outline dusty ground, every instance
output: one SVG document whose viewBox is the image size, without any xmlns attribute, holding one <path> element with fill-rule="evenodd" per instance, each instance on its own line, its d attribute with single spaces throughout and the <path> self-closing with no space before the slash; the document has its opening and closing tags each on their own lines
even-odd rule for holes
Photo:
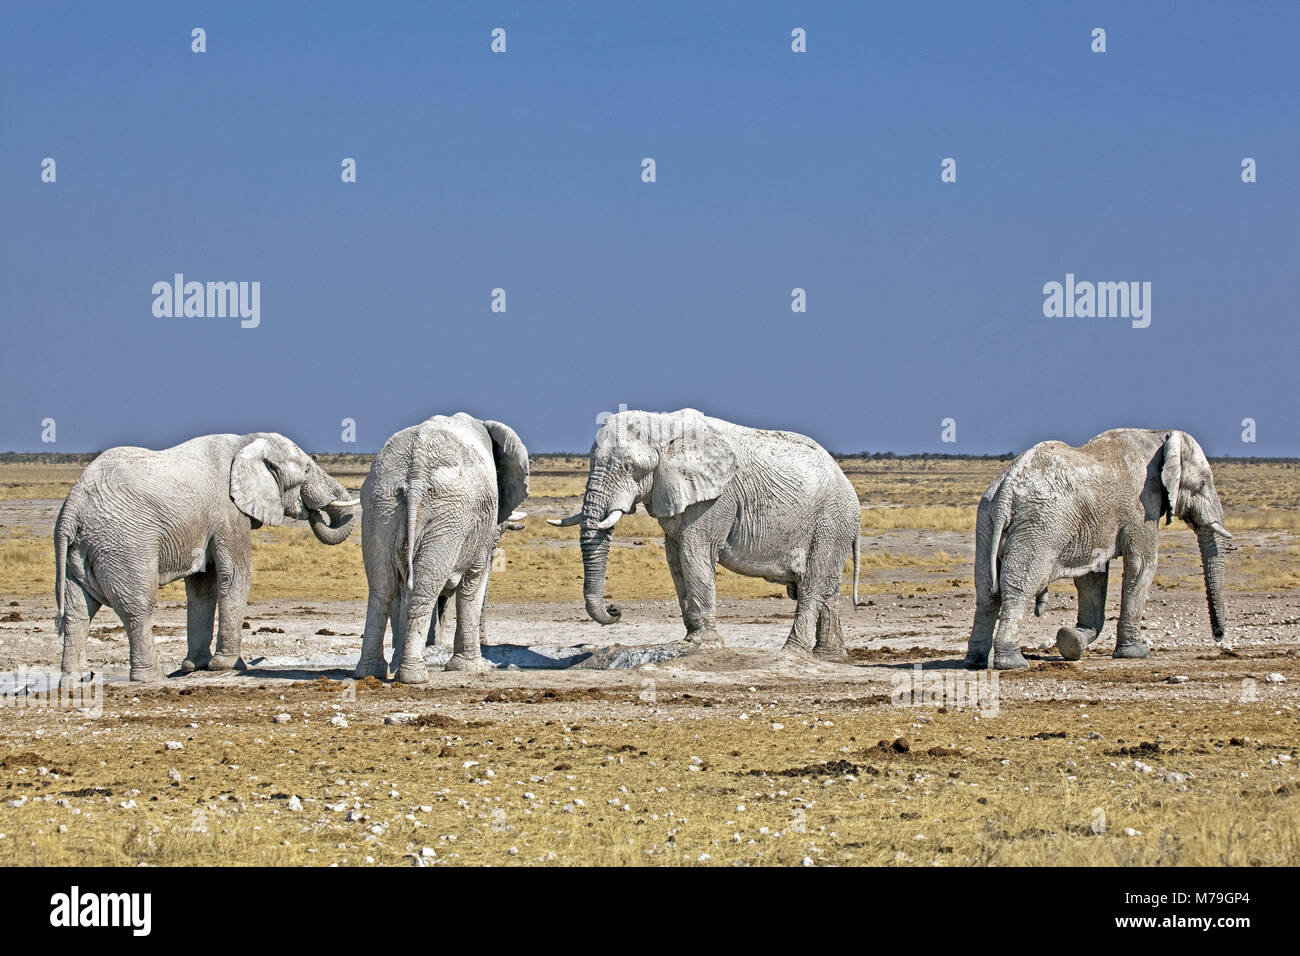
<svg viewBox="0 0 1300 956">
<path fill-rule="evenodd" d="M 178 677 L 148 688 L 124 683 L 127 646 L 119 621 L 106 611 L 93 624 L 89 661 L 108 677 L 102 712 L 11 706 L 0 711 L 0 865 L 32 863 L 800 863 L 1295 864 L 1300 858 L 1300 786 L 1295 767 L 1300 675 L 1300 591 L 1295 588 L 1292 472 L 1278 471 L 1268 500 L 1254 501 L 1229 554 L 1231 648 L 1210 639 L 1191 535 L 1172 528 L 1163 537 L 1160 585 L 1149 604 L 1144 633 L 1154 652 L 1145 662 L 1111 660 L 1119 591 L 1117 565 L 1106 634 L 1082 662 L 1064 663 L 1050 649 L 1057 626 L 1073 619 L 1073 588 L 1054 589 L 1047 613 L 1024 628 L 1033 667 L 972 688 L 987 694 L 980 707 L 942 698 L 933 682 L 979 679 L 959 667 L 974 602 L 962 499 L 922 506 L 952 482 L 981 485 L 999 463 L 977 463 L 957 473 L 854 476 L 865 504 L 902 516 L 873 524 L 864 512 L 865 606 L 844 616 L 852 660 L 844 666 L 779 659 L 794 604 L 765 583 L 720 576 L 720 626 L 728 647 L 620 669 L 593 669 L 654 658 L 645 648 L 674 643 L 683 633 L 652 525 L 622 535 L 627 564 L 611 564 L 611 593 L 624 607 L 623 622 L 605 629 L 588 620 L 572 590 L 581 570 L 571 538 L 530 517 L 528 530 L 507 538 L 505 570 L 494 575 L 487 655 L 500 669 L 475 677 L 437 672 L 428 688 L 350 681 L 364 615 L 359 547 L 327 549 L 282 533 L 260 540 L 244 648 L 247 673 Z M 47 533 L 69 473 L 13 475 L 0 504 L 0 671 L 57 663 Z M 172 669 L 184 655 L 184 607 L 173 585 L 155 622 L 159 654 Z M 533 516 L 566 513 L 582 483 L 562 474 L 534 482 Z"/>
</svg>

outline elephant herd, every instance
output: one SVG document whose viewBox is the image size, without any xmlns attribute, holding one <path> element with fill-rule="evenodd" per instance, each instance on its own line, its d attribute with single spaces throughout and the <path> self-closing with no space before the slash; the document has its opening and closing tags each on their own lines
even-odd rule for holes
<svg viewBox="0 0 1300 956">
<path fill-rule="evenodd" d="M 355 507 L 362 506 L 362 549 L 369 594 L 357 677 L 389 677 L 383 638 L 391 626 L 394 679 L 408 684 L 428 681 L 424 652 L 452 599 L 457 611 L 450 670 L 491 670 L 482 656 L 483 615 L 494 553 L 505 530 L 523 528 L 519 505 L 528 497 L 529 461 L 525 445 L 508 425 L 461 414 L 434 417 L 392 435 L 376 456 L 357 500 L 292 441 L 279 434 L 209 435 L 160 451 L 121 446 L 102 453 L 84 470 L 59 511 L 54 532 L 57 616 L 64 681 L 84 680 L 89 623 L 103 605 L 113 608 L 128 631 L 131 681 L 161 678 L 151 628 L 159 587 L 185 579 L 188 649 L 181 670 L 235 668 L 251 579 L 251 530 L 304 518 L 322 544 L 339 545 L 355 530 Z M 743 427 L 687 409 L 671 413 L 623 411 L 606 419 L 593 445 L 581 510 L 551 524 L 578 527 L 587 614 L 603 625 L 617 622 L 622 611 L 605 600 L 606 569 L 614 526 L 639 507 L 658 520 L 689 643 L 718 644 L 715 587 L 716 566 L 783 585 L 797 605 L 784 653 L 841 662 L 847 658 L 839 611 L 842 572 L 853 556 L 853 605 L 858 606 L 860 503 L 848 478 L 821 445 L 798 433 Z M 1224 637 L 1223 560 L 1218 538 L 1229 537 L 1208 461 L 1197 442 L 1184 431 L 1121 428 L 1105 432 L 1080 447 L 1044 441 L 1017 457 L 986 491 L 978 507 L 975 565 L 976 607 L 966 660 L 968 667 L 1024 668 L 1016 633 L 1026 608 L 1041 614 L 1050 582 L 1072 577 L 1078 592 L 1078 625 L 1059 629 L 1056 645 L 1065 659 L 1078 660 L 1104 627 L 1109 561 L 1125 559 L 1115 657 L 1147 657 L 1140 635 L 1142 611 L 1156 570 L 1158 523 L 1178 517 L 1194 528 L 1201 552 L 1212 633 Z"/>
</svg>

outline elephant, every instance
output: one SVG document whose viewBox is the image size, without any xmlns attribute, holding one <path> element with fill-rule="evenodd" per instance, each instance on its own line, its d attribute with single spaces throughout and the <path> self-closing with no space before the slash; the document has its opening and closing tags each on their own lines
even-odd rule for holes
<svg viewBox="0 0 1300 956">
<path fill-rule="evenodd" d="M 354 672 L 357 678 L 389 676 L 383 650 L 385 631 L 391 621 L 395 678 L 402 683 L 420 684 L 430 680 L 423 653 L 435 619 L 452 593 L 456 601 L 456 626 L 453 653 L 445 668 L 454 671 L 480 671 L 493 669 L 481 656 L 481 623 L 494 551 L 506 527 L 526 516 L 514 509 L 528 496 L 529 453 L 516 433 L 507 425 L 458 413 L 449 417 L 439 415 L 391 435 L 373 462 L 362 488 L 362 547 L 369 592 L 361 655 Z"/>
<path fill-rule="evenodd" d="M 130 680 L 145 681 L 161 677 L 152 634 L 152 619 L 159 587 L 184 577 L 187 609 L 187 653 L 181 670 L 230 670 L 239 663 L 241 634 L 251 580 L 251 531 L 264 525 L 280 525 L 287 519 L 305 518 L 322 544 L 338 545 L 354 531 L 352 510 L 359 502 L 293 442 L 277 433 L 203 435 L 164 450 L 117 446 L 102 453 L 84 470 L 60 509 L 54 532 L 57 613 L 56 631 L 63 639 L 62 674 L 71 683 L 86 673 L 86 644 L 90 623 L 100 606 L 111 606 L 125 625 L 130 645 Z M 214 617 L 219 608 L 216 654 L 211 653 Z"/>
<path fill-rule="evenodd" d="M 1054 580 L 1073 577 L 1078 597 L 1077 625 L 1059 629 L 1056 644 L 1065 660 L 1080 660 L 1086 647 L 1097 639 L 1104 625 L 1109 562 L 1120 555 L 1125 562 L 1115 658 L 1146 658 L 1150 652 L 1140 638 L 1142 612 L 1157 568 L 1158 522 L 1179 517 L 1195 531 L 1200 549 L 1212 634 L 1221 642 L 1226 628 L 1222 557 L 1218 537 L 1230 538 L 1207 458 L 1195 439 L 1184 431 L 1122 428 L 1104 432 L 1077 448 L 1058 441 L 1041 442 L 1018 457 L 988 488 L 978 506 L 975 567 L 977 604 L 965 662 L 968 667 L 1010 669 L 1027 667 L 1016 637 L 1021 616 L 1032 602 L 1038 616 L 1045 610 L 1047 586 Z"/>
<path fill-rule="evenodd" d="M 788 595 L 797 601 L 793 625 L 783 649 L 789 656 L 847 660 L 838 607 L 843 564 L 851 550 L 854 562 L 853 600 L 856 608 L 861 507 L 853 487 L 831 456 L 812 439 L 792 432 L 748 428 L 686 409 L 671 413 L 621 411 L 605 420 L 590 451 L 589 473 L 580 512 L 563 519 L 548 519 L 558 527 L 578 525 L 584 572 L 584 601 L 589 617 L 606 626 L 621 619 L 621 609 L 605 603 L 605 584 L 612 529 L 621 518 L 642 503 L 663 529 L 666 555 L 687 633 L 686 641 L 698 645 L 721 644 L 716 621 L 715 577 L 717 563 L 734 572 L 786 585 Z"/>
</svg>

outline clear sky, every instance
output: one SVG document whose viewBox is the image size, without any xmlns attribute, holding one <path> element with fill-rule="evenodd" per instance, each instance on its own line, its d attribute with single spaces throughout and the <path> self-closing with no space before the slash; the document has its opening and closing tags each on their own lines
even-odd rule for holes
<svg viewBox="0 0 1300 956">
<path fill-rule="evenodd" d="M 183 3 L 7 4 L 0 36 L 0 450 L 88 451 L 123 443 L 159 447 L 210 431 L 280 430 L 311 450 L 375 451 L 392 432 L 434 414 L 461 410 L 511 423 L 533 452 L 588 449 L 601 410 L 693 408 L 746 424 L 802 430 L 835 451 L 1002 452 L 1052 437 L 1076 443 L 1114 425 L 1187 428 L 1213 454 L 1299 455 L 1296 306 L 1300 283 L 1300 2 L 1267 3 L 477 3 L 343 4 Z M 260 281 L 260 325 L 244 330 L 237 319 L 155 318 L 152 286 L 180 271 L 189 281 Z M 1151 282 L 1151 322 L 1044 317 L 1044 285 L 1081 280 Z M 1258 443 L 1241 442 L 1242 418 L 1255 419 Z M 357 182 L 340 181 L 343 158 L 357 159 Z M 507 53 L 490 52 L 494 27 L 506 29 Z M 791 52 L 793 28 L 807 30 L 807 53 Z M 1242 158 L 1256 160 L 1258 182 L 1242 183 Z M 206 29 L 206 53 L 191 52 L 192 28 Z M 791 312 L 793 288 L 806 289 L 807 313 Z M 642 158 L 655 158 L 657 182 L 641 182 Z M 957 443 L 941 442 L 942 419 L 955 418 Z M 944 158 L 956 159 L 957 182 L 940 182 Z M 1093 28 L 1106 29 L 1106 53 L 1091 52 Z M 495 287 L 506 289 L 507 312 L 490 311 Z M 56 160 L 56 183 L 41 182 L 43 158 Z M 45 418 L 56 420 L 56 444 L 40 442 Z M 342 419 L 356 420 L 356 444 L 342 442 Z"/>
</svg>

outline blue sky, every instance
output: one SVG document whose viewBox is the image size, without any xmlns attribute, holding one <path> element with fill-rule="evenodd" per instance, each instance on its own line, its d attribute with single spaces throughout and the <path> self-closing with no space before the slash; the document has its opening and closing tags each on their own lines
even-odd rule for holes
<svg viewBox="0 0 1300 956">
<path fill-rule="evenodd" d="M 1187 428 L 1213 454 L 1300 455 L 1295 358 L 1300 249 L 1299 3 L 1009 4 L 534 4 L 46 4 L 7 7 L 0 43 L 0 382 L 0 449 L 78 451 L 131 443 L 158 447 L 211 431 L 281 430 L 310 450 L 376 450 L 390 433 L 438 412 L 462 410 L 511 423 L 533 451 L 587 450 L 601 410 L 692 407 L 742 423 L 804 431 L 834 450 L 1002 452 L 1051 437 L 1076 442 L 1117 425 Z M 155 318 L 151 287 L 179 271 L 191 280 L 261 282 L 261 325 L 243 330 L 236 319 Z M 1070 273 L 1082 280 L 1152 282 L 1152 321 L 1044 318 L 1042 285 Z M 808 53 L 790 52 L 792 28 L 807 29 Z M 489 52 L 492 28 L 507 30 L 507 53 Z M 58 443 L 41 445 L 42 419 L 56 419 Z M 357 183 L 340 182 L 342 158 L 357 159 Z M 944 157 L 957 159 L 957 183 L 939 182 Z M 1258 182 L 1241 182 L 1242 157 L 1258 161 Z M 1107 53 L 1090 52 L 1092 28 L 1106 28 Z M 792 288 L 806 288 L 808 312 L 791 313 Z M 190 52 L 193 27 L 207 30 L 207 53 Z M 940 421 L 957 420 L 957 443 L 940 442 Z M 41 183 L 42 158 L 57 160 L 57 183 Z M 356 419 L 356 445 L 341 442 L 341 419 Z M 508 312 L 489 310 L 494 287 L 506 289 Z M 645 156 L 657 160 L 657 183 L 640 181 Z M 1245 417 L 1256 419 L 1258 443 L 1240 441 Z"/>
</svg>

